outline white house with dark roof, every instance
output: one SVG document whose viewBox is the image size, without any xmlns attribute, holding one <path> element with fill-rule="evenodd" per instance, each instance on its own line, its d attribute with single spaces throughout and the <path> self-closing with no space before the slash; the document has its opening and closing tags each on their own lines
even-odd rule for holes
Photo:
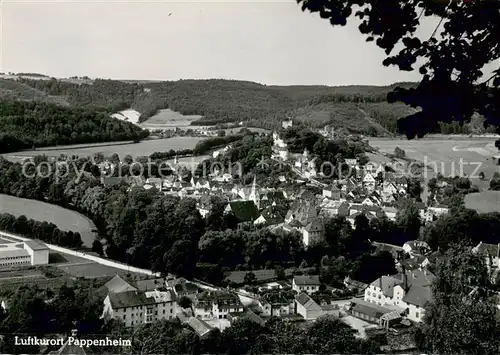
<svg viewBox="0 0 500 355">
<path fill-rule="evenodd" d="M 315 302 L 308 294 L 303 292 L 295 297 L 295 313 L 300 315 L 306 320 L 315 320 L 325 314 L 322 307 Z"/>
<path fill-rule="evenodd" d="M 229 313 L 239 312 L 243 312 L 243 306 L 238 296 L 232 292 L 226 291 L 219 290 L 215 291 L 205 291 L 197 295 L 193 306 L 195 317 L 206 320 L 215 319 L 227 319 Z"/>
<path fill-rule="evenodd" d="M 304 292 L 310 295 L 318 291 L 321 284 L 320 280 L 318 275 L 302 275 L 300 276 L 294 276 L 292 283 L 292 289 L 298 293 Z"/>
<path fill-rule="evenodd" d="M 393 306 L 406 310 L 406 317 L 414 322 L 418 322 L 422 321 L 425 311 L 425 304 L 432 300 L 431 285 L 436 276 L 424 269 L 417 269 L 415 270 L 404 270 L 404 272 L 391 276 L 382 276 L 371 283 L 369 287 L 365 289 L 364 300 L 384 307 Z"/>
<path fill-rule="evenodd" d="M 118 276 L 117 275 L 103 286 L 108 290 L 108 294 L 104 301 L 103 318 L 107 320 L 112 319 L 119 320 L 129 327 L 152 322 L 163 319 L 172 319 L 176 317 L 177 309 L 176 295 L 170 290 L 165 290 L 165 283 L 152 282 L 140 283 L 137 288 L 129 284 Z M 154 284 L 158 284 L 157 288 L 150 290 Z M 147 290 L 142 292 L 140 289 Z"/>
<path fill-rule="evenodd" d="M 312 245 L 320 243 L 323 239 L 325 231 L 323 220 L 320 218 L 315 218 L 302 229 L 303 242 L 306 247 Z"/>
</svg>

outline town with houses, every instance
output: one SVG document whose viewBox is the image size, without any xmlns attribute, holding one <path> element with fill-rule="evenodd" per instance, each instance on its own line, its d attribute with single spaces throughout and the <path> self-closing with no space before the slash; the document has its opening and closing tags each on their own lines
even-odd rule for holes
<svg viewBox="0 0 500 355">
<path fill-rule="evenodd" d="M 342 292 L 347 292 L 347 297 L 316 297 L 319 293 L 340 291 L 322 283 L 318 274 L 291 274 L 287 271 L 285 277 L 278 278 L 273 270 L 253 270 L 258 290 L 235 286 L 219 287 L 196 279 L 190 280 L 172 275 L 135 280 L 116 275 L 103 286 L 105 295 L 102 317 L 105 321 L 118 320 L 128 327 L 135 327 L 161 320 L 177 320 L 188 326 L 202 339 L 215 329 L 225 329 L 238 319 L 245 318 L 263 325 L 270 317 L 278 317 L 291 322 L 313 322 L 325 315 L 340 319 L 362 335 L 371 330 L 383 329 L 395 332 L 423 321 L 426 303 L 432 300 L 431 285 L 436 276 L 429 270 L 439 257 L 424 241 L 414 240 L 399 246 L 372 241 L 373 253 L 388 251 L 393 257 L 398 273 L 385 275 L 366 283 L 348 277 L 344 279 Z M 345 163 L 357 173 L 345 179 L 333 180 L 330 185 L 321 184 L 314 160 L 306 149 L 302 154 L 292 154 L 276 130 L 273 135 L 272 160 L 289 165 L 299 178 L 295 182 L 284 176 L 278 177 L 284 187 L 276 188 L 260 188 L 255 177 L 250 185 L 243 185 L 231 173 L 216 171 L 206 176 L 196 177 L 192 174 L 188 179 L 176 173 L 163 178 L 128 177 L 130 185 L 157 190 L 167 195 L 195 198 L 200 216 L 205 217 L 210 213 L 212 196 L 218 196 L 226 201 L 225 213 L 233 213 L 238 222 L 238 227 L 257 226 L 274 231 L 298 232 L 306 249 L 324 241 L 326 220 L 333 217 L 344 217 L 354 227 L 357 216 L 364 215 L 367 219 L 386 218 L 391 221 L 396 220 L 400 202 L 408 197 L 408 177 L 389 172 L 381 165 L 368 162 L 362 166 L 357 159 L 345 159 Z M 0 265 L 48 265 L 48 250 L 42 243 L 26 242 L 9 245 L 0 245 Z M 437 203 L 414 202 L 423 223 L 430 223 L 449 212 L 449 207 Z M 491 273 L 500 272 L 500 246 L 481 243 L 472 250 L 484 257 Z M 125 178 L 103 177 L 102 183 L 109 186 L 117 184 Z M 319 132 L 325 137 L 333 138 L 334 128 L 326 127 Z M 228 146 L 213 153 L 214 158 L 224 155 L 232 147 Z M 231 271 L 229 277 L 245 276 L 246 271 Z M 112 163 L 106 161 L 100 164 L 103 171 L 112 168 Z M 283 121 L 283 131 L 292 125 L 292 121 Z M 317 195 L 307 189 L 309 185 L 316 186 Z M 181 166 L 176 157 L 173 162 L 174 167 Z M 8 305 L 2 300 L 2 306 L 7 313 Z M 383 181 L 378 178 L 382 173 Z"/>
<path fill-rule="evenodd" d="M 328 315 L 341 319 L 361 333 L 369 329 L 394 329 L 422 322 L 425 312 L 424 305 L 432 299 L 431 285 L 436 276 L 428 268 L 437 261 L 438 253 L 432 253 L 426 242 L 415 240 L 399 245 L 372 242 L 374 252 L 387 251 L 393 255 L 398 274 L 382 276 L 367 284 L 347 277 L 343 286 L 355 296 L 329 301 L 315 300 L 315 292 L 334 289 L 321 283 L 319 275 L 290 275 L 279 281 L 272 272 L 257 278 L 260 282 L 257 293 L 234 287 L 217 287 L 198 280 L 189 280 L 172 276 L 129 282 L 117 275 L 105 284 L 106 296 L 103 307 L 103 318 L 123 321 L 126 326 L 133 327 L 163 319 L 178 319 L 193 329 L 202 338 L 216 328 L 223 329 L 239 318 L 248 318 L 260 324 L 273 316 L 296 322 L 313 322 L 319 318 Z M 386 172 L 383 166 L 369 162 L 362 167 L 356 159 L 346 159 L 345 163 L 358 172 L 355 177 L 334 181 L 328 186 L 314 180 L 318 175 L 307 150 L 294 156 L 288 152 L 286 144 L 276 131 L 273 135 L 272 159 L 289 164 L 300 177 L 299 182 L 307 181 L 321 187 L 321 194 L 314 195 L 306 188 L 295 189 L 293 182 L 281 189 L 265 189 L 258 186 L 255 178 L 250 186 L 238 183 L 231 174 L 217 171 L 206 177 L 185 179 L 176 174 L 163 178 L 134 179 L 132 185 L 139 185 L 146 189 L 155 188 L 163 193 L 196 198 L 198 211 L 205 217 L 210 211 L 210 196 L 217 195 L 227 200 L 225 211 L 234 213 L 240 226 L 259 225 L 274 231 L 281 230 L 300 232 L 305 247 L 310 247 L 324 239 L 325 219 L 333 217 L 344 217 L 354 226 L 356 216 L 363 215 L 370 219 L 384 217 L 394 222 L 398 211 L 398 202 L 407 197 L 407 177 Z M 481 243 L 472 250 L 485 257 L 489 266 L 497 273 L 500 269 L 500 246 Z M 429 205 L 417 201 L 420 218 L 426 224 L 450 212 L 448 207 L 440 204 Z M 326 127 L 319 132 L 326 137 L 333 137 L 333 129 Z M 230 146 L 214 152 L 214 158 L 229 150 Z M 283 214 L 276 213 L 276 206 L 288 206 Z M 104 184 L 116 184 L 116 178 L 105 178 Z M 284 121 L 283 130 L 293 125 L 291 121 Z M 376 177 L 379 173 L 385 174 L 381 184 Z M 103 169 L 109 168 L 109 162 L 104 162 Z M 285 183 L 287 179 L 283 176 L 279 180 Z M 179 162 L 174 158 L 174 167 Z M 232 274 L 244 273 L 235 270 Z"/>
</svg>

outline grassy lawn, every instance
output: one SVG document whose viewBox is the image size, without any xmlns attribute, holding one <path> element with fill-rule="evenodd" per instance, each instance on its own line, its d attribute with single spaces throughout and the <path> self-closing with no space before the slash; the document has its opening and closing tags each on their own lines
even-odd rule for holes
<svg viewBox="0 0 500 355">
<path fill-rule="evenodd" d="M 29 219 L 40 221 L 45 221 L 53 223 L 61 230 L 79 232 L 86 247 L 91 247 L 95 235 L 92 231 L 95 227 L 91 220 L 84 216 L 76 212 L 54 205 L 39 201 L 26 199 L 0 194 L 0 213 L 8 213 L 17 217 L 24 215 Z"/>
<path fill-rule="evenodd" d="M 483 192 L 470 194 L 466 195 L 464 201 L 467 208 L 475 210 L 479 213 L 500 212 L 500 191 L 485 191 Z"/>
</svg>

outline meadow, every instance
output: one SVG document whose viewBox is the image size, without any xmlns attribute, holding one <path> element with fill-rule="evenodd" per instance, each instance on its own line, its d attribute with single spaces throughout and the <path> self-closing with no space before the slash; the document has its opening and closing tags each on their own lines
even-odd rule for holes
<svg viewBox="0 0 500 355">
<path fill-rule="evenodd" d="M 76 155 L 82 157 L 91 156 L 96 153 L 102 153 L 107 156 L 117 153 L 121 158 L 130 153 L 131 157 L 148 156 L 155 152 L 165 152 L 171 149 L 176 150 L 189 149 L 193 149 L 200 140 L 205 139 L 201 137 L 174 137 L 166 139 L 154 139 L 142 141 L 138 143 L 96 144 L 92 144 L 73 146 L 63 146 L 46 148 L 5 154 L 5 158 L 14 157 L 27 157 L 39 155 L 45 155 L 51 157 L 57 157 L 62 154 L 71 155 Z"/>
<path fill-rule="evenodd" d="M 94 237 L 94 232 L 95 226 L 91 220 L 77 212 L 66 209 L 58 206 L 35 200 L 26 199 L 0 194 L 0 213 L 8 213 L 17 217 L 23 215 L 30 219 L 38 221 L 45 221 L 53 223 L 61 230 L 68 231 L 79 232 L 81 236 L 84 246 L 91 247 Z"/>
<path fill-rule="evenodd" d="M 153 116 L 149 118 L 144 122 L 139 124 L 139 126 L 145 129 L 171 129 L 178 128 L 182 129 L 195 128 L 201 128 L 197 127 L 190 126 L 191 122 L 198 120 L 203 117 L 199 115 L 183 115 L 177 112 L 173 111 L 169 109 L 163 109 Z"/>
<path fill-rule="evenodd" d="M 479 213 L 500 212 L 500 191 L 483 191 L 485 192 L 475 193 L 469 194 L 465 196 L 464 203 L 467 208 L 475 210 Z"/>
<path fill-rule="evenodd" d="M 492 177 L 493 173 L 500 170 L 493 157 L 498 151 L 493 145 L 494 138 L 488 137 L 473 138 L 463 137 L 464 138 L 454 137 L 449 139 L 436 137 L 412 140 L 398 139 L 371 138 L 369 142 L 372 147 L 377 148 L 383 153 L 394 153 L 394 150 L 397 146 L 405 151 L 406 157 L 424 162 L 427 165 L 433 167 L 434 172 L 428 169 L 428 173 L 426 177 L 429 179 L 440 173 L 446 177 L 452 177 L 463 174 L 469 176 L 474 184 L 483 189 L 488 187 L 488 180 Z M 482 171 L 485 175 L 485 180 L 480 181 L 477 175 Z"/>
</svg>

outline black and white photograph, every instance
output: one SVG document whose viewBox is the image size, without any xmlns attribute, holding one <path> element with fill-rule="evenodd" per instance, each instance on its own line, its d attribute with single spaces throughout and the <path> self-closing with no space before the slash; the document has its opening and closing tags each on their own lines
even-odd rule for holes
<svg viewBox="0 0 500 355">
<path fill-rule="evenodd" d="M 323 354 L 495 355 L 500 353 L 500 0 L 0 0 L 0 354 L 74 355 Z"/>
</svg>

